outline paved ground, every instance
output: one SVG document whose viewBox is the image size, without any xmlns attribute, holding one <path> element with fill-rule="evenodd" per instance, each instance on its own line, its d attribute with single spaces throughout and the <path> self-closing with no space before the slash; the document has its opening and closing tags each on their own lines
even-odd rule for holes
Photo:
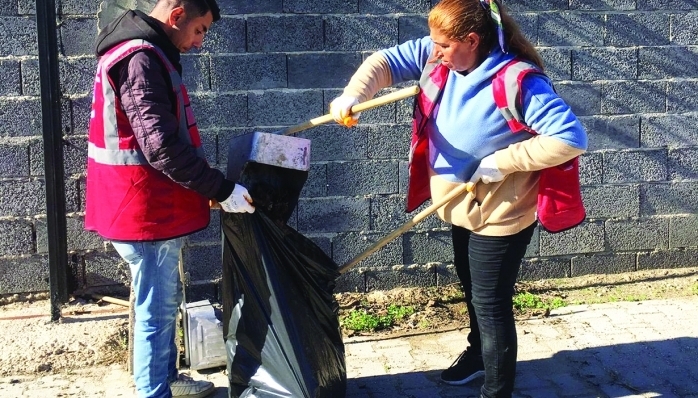
<svg viewBox="0 0 698 398">
<path fill-rule="evenodd" d="M 698 296 L 693 298 L 565 307 L 554 312 L 550 318 L 518 322 L 519 352 L 515 397 L 547 398 L 562 397 L 624 397 L 698 398 Z M 462 330 L 382 340 L 346 339 L 348 383 L 347 398 L 389 398 L 418 397 L 422 398 L 477 397 L 482 378 L 462 387 L 451 387 L 438 382 L 440 370 L 450 365 L 463 348 L 467 330 Z M 39 378 L 13 377 L 0 379 L 0 397 L 110 397 L 133 398 L 132 385 L 123 367 L 113 367 Z M 214 398 L 227 398 L 227 379 L 221 370 L 195 375 L 213 380 L 217 387 Z"/>
</svg>

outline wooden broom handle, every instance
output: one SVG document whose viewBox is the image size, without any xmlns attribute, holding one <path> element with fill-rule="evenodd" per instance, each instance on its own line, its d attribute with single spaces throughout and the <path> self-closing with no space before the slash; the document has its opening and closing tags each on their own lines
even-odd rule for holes
<svg viewBox="0 0 698 398">
<path fill-rule="evenodd" d="M 474 188 L 475 184 L 470 181 L 453 190 L 436 203 L 434 203 L 416 215 L 410 220 L 395 230 L 339 268 L 339 272 L 343 274 L 352 268 L 357 264 L 378 250 L 394 239 L 410 229 L 415 225 L 455 198 L 467 192 L 472 192 Z"/>
<path fill-rule="evenodd" d="M 419 93 L 419 86 L 411 86 L 377 98 L 372 99 L 356 105 L 351 108 L 351 113 L 356 113 L 371 109 L 413 96 Z M 289 127 L 280 131 L 280 134 L 287 135 L 295 133 L 323 124 L 334 121 L 334 120 L 331 114 L 328 114 L 312 119 L 304 123 Z"/>
</svg>

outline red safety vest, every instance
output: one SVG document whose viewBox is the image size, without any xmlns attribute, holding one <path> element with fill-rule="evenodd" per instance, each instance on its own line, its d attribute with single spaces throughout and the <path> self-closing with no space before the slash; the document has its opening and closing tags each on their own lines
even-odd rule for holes
<svg viewBox="0 0 698 398">
<path fill-rule="evenodd" d="M 433 110 L 439 99 L 447 80 L 449 69 L 440 64 L 427 64 L 420 80 L 420 92 L 416 100 L 409 168 L 409 180 L 407 202 L 407 211 L 411 212 L 429 198 L 428 147 L 429 132 L 434 128 L 434 119 Z M 579 225 L 584 221 L 586 214 L 581 196 L 578 157 L 557 166 L 539 171 L 537 211 L 536 216 L 542 228 L 551 233 L 561 232 Z M 521 106 L 521 85 L 524 78 L 528 73 L 544 73 L 533 64 L 519 59 L 513 59 L 497 72 L 492 83 L 494 100 L 513 133 L 524 131 L 536 135 L 535 131 L 525 124 L 519 110 Z"/>
<path fill-rule="evenodd" d="M 171 239 L 192 233 L 207 227 L 210 217 L 208 199 L 196 192 L 176 183 L 148 163 L 137 142 L 127 116 L 121 106 L 109 76 L 110 69 L 120 61 L 137 51 L 154 51 L 160 58 L 168 71 L 177 100 L 177 114 L 179 121 L 179 138 L 196 148 L 198 155 L 204 157 L 199 134 L 186 89 L 177 70 L 158 47 L 143 40 L 131 40 L 116 46 L 100 58 L 95 79 L 88 147 L 85 228 L 96 232 L 109 240 L 146 241 Z"/>
</svg>

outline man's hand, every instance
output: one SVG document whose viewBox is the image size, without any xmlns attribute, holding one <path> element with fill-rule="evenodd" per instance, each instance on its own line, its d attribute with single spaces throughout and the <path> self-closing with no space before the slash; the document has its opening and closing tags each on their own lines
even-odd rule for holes
<svg viewBox="0 0 698 398">
<path fill-rule="evenodd" d="M 246 188 L 236 183 L 232 194 L 225 200 L 219 203 L 221 208 L 226 212 L 237 213 L 254 213 L 255 207 L 251 205 L 252 199 Z"/>
<path fill-rule="evenodd" d="M 351 108 L 359 103 L 358 99 L 352 96 L 342 95 L 333 100 L 330 104 L 330 112 L 334 120 L 338 123 L 346 127 L 352 127 L 358 124 L 358 120 L 361 112 L 353 114 L 351 112 Z"/>
<path fill-rule="evenodd" d="M 482 159 L 478 167 L 470 179 L 470 182 L 477 183 L 479 180 L 486 184 L 503 180 L 505 176 L 501 172 L 498 168 L 496 162 L 494 154 L 491 154 Z"/>
</svg>

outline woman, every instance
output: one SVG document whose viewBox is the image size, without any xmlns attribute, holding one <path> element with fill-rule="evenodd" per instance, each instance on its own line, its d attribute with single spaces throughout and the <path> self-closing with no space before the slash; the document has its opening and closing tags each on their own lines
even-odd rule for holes
<svg viewBox="0 0 698 398">
<path fill-rule="evenodd" d="M 469 181 L 476 182 L 474 191 L 455 199 L 439 211 L 439 217 L 451 223 L 455 266 L 463 287 L 470 319 L 469 346 L 441 376 L 445 383 L 461 386 L 485 372 L 481 396 L 487 398 L 511 397 L 516 371 L 517 340 L 513 312 L 512 298 L 519 267 L 536 225 L 536 210 L 539 170 L 559 165 L 577 157 L 586 150 L 587 138 L 582 126 L 565 102 L 557 96 L 548 78 L 540 72 L 526 75 L 520 86 L 523 122 L 539 134 L 513 133 L 494 102 L 492 83 L 495 74 L 516 57 L 542 68 L 542 60 L 530 42 L 523 36 L 515 22 L 503 11 L 496 0 L 442 0 L 429 13 L 430 36 L 408 42 L 373 54 L 359 67 L 342 94 L 330 104 L 331 112 L 337 123 L 349 126 L 356 124 L 359 114 L 351 114 L 351 106 L 371 98 L 381 89 L 403 81 L 420 80 L 421 91 L 416 108 L 415 135 L 425 137 L 426 155 L 423 160 L 428 194 L 420 196 L 419 164 L 412 164 L 408 194 L 408 210 L 412 210 L 430 196 L 436 201 L 455 188 Z M 414 138 L 410 161 L 420 163 L 416 157 Z M 424 108 L 433 105 L 432 112 Z"/>
</svg>

